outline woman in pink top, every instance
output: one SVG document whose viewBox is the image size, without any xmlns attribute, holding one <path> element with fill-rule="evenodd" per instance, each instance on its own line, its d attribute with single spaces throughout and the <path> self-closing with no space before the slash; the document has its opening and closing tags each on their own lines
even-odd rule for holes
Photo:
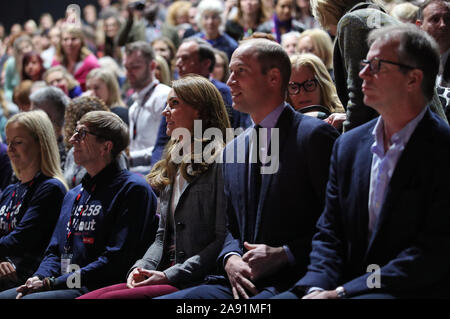
<svg viewBox="0 0 450 319">
<path fill-rule="evenodd" d="M 96 56 L 89 50 L 85 44 L 82 29 L 72 25 L 67 25 L 62 28 L 61 37 L 61 44 L 55 56 L 52 66 L 61 64 L 71 73 L 80 84 L 83 91 L 85 91 L 85 87 L 86 77 L 90 70 L 100 67 Z"/>
</svg>

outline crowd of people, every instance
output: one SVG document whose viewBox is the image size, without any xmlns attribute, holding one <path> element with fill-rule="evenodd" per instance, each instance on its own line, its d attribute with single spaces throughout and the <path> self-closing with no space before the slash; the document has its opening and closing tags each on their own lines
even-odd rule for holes
<svg viewBox="0 0 450 319">
<path fill-rule="evenodd" d="M 449 298 L 450 260 L 446 253 L 450 246 L 450 165 L 450 0 L 383 1 L 379 0 L 236 0 L 120 1 L 98 0 L 98 6 L 70 4 L 62 18 L 44 12 L 37 24 L 33 19 L 0 32 L 0 299 L 22 298 L 27 299 L 340 299 Z"/>
</svg>

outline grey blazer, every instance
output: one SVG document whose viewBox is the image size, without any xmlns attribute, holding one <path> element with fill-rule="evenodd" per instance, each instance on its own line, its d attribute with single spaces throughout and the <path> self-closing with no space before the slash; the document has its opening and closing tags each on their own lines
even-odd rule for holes
<svg viewBox="0 0 450 319">
<path fill-rule="evenodd" d="M 168 250 L 170 243 L 170 233 L 168 221 L 168 214 L 170 214 L 170 207 L 172 191 L 172 185 L 167 186 L 161 194 L 158 207 L 160 218 L 159 228 L 154 242 L 149 248 L 142 259 L 138 260 L 130 270 L 139 267 L 151 270 L 163 271 L 169 280 L 170 284 L 179 288 L 186 288 L 201 283 L 206 275 L 215 272 L 216 260 L 224 242 L 226 227 L 226 217 L 222 173 L 219 164 L 213 163 L 207 171 L 190 182 L 185 184 L 183 189 L 174 214 L 175 248 L 175 264 L 167 269 L 163 268 L 168 264 Z"/>
</svg>

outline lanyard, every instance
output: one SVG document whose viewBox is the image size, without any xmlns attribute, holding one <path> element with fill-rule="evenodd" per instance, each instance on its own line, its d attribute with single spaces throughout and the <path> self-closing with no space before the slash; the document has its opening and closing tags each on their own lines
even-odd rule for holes
<svg viewBox="0 0 450 319">
<path fill-rule="evenodd" d="M 79 172 L 81 171 L 82 167 L 81 165 L 77 165 L 77 167 L 76 171 L 73 176 L 72 179 L 72 187 L 75 187 L 76 185 L 76 178 Z"/>
<path fill-rule="evenodd" d="M 87 198 L 84 202 L 83 207 L 77 216 L 75 216 L 77 211 L 78 207 L 84 188 L 82 187 L 75 200 L 73 204 L 70 217 L 69 222 L 66 229 L 67 234 L 66 237 L 66 243 L 64 247 L 66 254 L 71 250 L 72 246 L 73 235 L 79 224 L 83 215 L 86 210 L 86 205 L 89 201 L 96 187 L 95 183 L 91 188 Z"/>
<path fill-rule="evenodd" d="M 137 136 L 137 123 L 142 109 L 153 92 L 158 83 L 154 83 L 153 85 L 148 91 L 145 95 L 143 101 L 142 99 L 142 103 L 139 103 L 135 117 L 133 119 L 134 124 L 133 131 L 133 140 L 135 140 Z"/>
<path fill-rule="evenodd" d="M 9 233 L 12 229 L 12 222 L 13 212 L 14 212 L 18 209 L 20 209 L 22 204 L 25 200 L 25 198 L 33 184 L 34 184 L 39 175 L 39 171 L 34 178 L 29 182 L 23 184 L 25 187 L 25 189 L 20 195 L 19 192 L 22 184 L 20 183 L 17 184 L 12 194 L 10 202 L 7 209 L 6 210 L 6 223 L 8 226 L 8 231 Z"/>
</svg>

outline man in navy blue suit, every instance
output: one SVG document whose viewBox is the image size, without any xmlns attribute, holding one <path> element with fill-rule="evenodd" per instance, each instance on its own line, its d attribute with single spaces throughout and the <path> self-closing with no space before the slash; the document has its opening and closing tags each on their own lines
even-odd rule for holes
<svg viewBox="0 0 450 319">
<path fill-rule="evenodd" d="M 285 100 L 291 69 L 289 57 L 279 44 L 265 39 L 250 39 L 242 42 L 232 56 L 230 66 L 231 75 L 227 83 L 231 90 L 234 109 L 249 114 L 256 126 L 249 128 L 226 146 L 223 158 L 224 189 L 227 200 L 228 228 L 226 240 L 217 260 L 221 274 L 208 276 L 205 284 L 165 296 L 166 299 L 181 298 L 264 298 L 285 290 L 294 284 L 296 279 L 305 273 L 316 222 L 324 206 L 325 190 L 332 147 L 338 133 L 333 127 L 318 119 L 297 113 Z M 255 159 L 261 159 L 259 168 Z M 261 132 L 259 139 L 253 136 Z"/>
<path fill-rule="evenodd" d="M 335 144 L 331 161 L 325 208 L 318 222 L 318 231 L 313 237 L 311 259 L 307 274 L 286 292 L 276 298 L 328 299 L 333 298 L 446 298 L 450 297 L 448 287 L 450 283 L 450 196 L 450 127 L 430 111 L 428 104 L 432 97 L 439 66 L 439 52 L 436 42 L 423 31 L 412 25 L 380 28 L 369 34 L 368 43 L 370 47 L 366 59 L 361 62 L 362 69 L 359 75 L 363 80 L 364 102 L 380 113 L 379 117 L 341 136 Z"/>
</svg>

